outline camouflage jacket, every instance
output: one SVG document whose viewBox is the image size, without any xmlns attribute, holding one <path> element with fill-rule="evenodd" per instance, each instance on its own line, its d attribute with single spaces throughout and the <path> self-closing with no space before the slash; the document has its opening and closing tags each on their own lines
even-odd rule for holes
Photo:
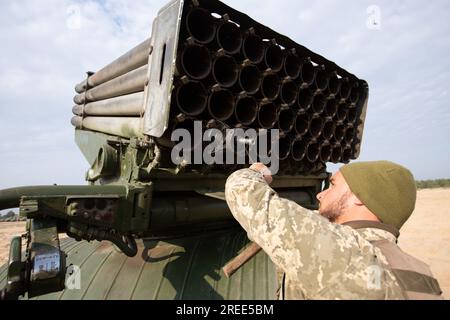
<svg viewBox="0 0 450 320">
<path fill-rule="evenodd" d="M 404 299 L 402 290 L 394 275 L 390 270 L 386 259 L 378 248 L 370 242 L 385 239 L 396 242 L 396 235 L 382 229 L 366 228 L 356 230 L 349 226 L 330 223 L 327 219 L 312 211 L 304 208 L 289 200 L 281 198 L 266 182 L 261 173 L 248 169 L 234 172 L 227 181 L 225 191 L 227 202 L 233 215 L 247 232 L 250 239 L 260 245 L 273 261 L 285 274 L 281 299 Z"/>
</svg>

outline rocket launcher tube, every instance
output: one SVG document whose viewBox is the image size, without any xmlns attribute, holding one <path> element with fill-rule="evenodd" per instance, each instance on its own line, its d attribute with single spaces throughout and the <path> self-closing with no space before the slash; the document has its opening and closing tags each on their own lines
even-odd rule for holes
<svg viewBox="0 0 450 320">
<path fill-rule="evenodd" d="M 80 116 L 134 116 L 139 117 L 143 111 L 144 99 L 144 92 L 140 92 L 132 94 L 104 100 L 89 103 L 85 105 L 77 105 L 73 107 L 73 114 Z"/>
<path fill-rule="evenodd" d="M 143 66 L 147 64 L 151 50 L 151 39 L 148 39 L 143 42 L 125 54 L 103 68 L 76 86 L 75 89 L 77 93 L 82 93 L 88 89 L 95 87 L 111 80 Z"/>
<path fill-rule="evenodd" d="M 89 117 L 83 118 L 78 116 L 72 117 L 72 125 L 78 129 L 87 129 L 93 131 L 101 132 L 112 135 L 127 138 L 137 137 L 141 136 L 141 119 L 132 117 Z"/>
<path fill-rule="evenodd" d="M 90 102 L 102 100 L 137 92 L 144 91 L 145 81 L 147 77 L 148 64 L 141 67 L 121 76 L 100 85 L 74 97 L 74 102 L 81 105 Z"/>
</svg>

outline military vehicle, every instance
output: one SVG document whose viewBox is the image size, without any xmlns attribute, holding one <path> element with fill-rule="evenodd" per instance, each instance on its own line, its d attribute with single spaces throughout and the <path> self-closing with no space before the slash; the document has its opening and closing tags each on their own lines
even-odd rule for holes
<svg viewBox="0 0 450 320">
<path fill-rule="evenodd" d="M 317 209 L 316 194 L 329 184 L 326 163 L 346 163 L 359 157 L 368 99 L 368 84 L 332 62 L 217 0 L 173 0 L 160 10 L 153 24 L 151 37 L 97 72 L 89 72 L 86 79 L 76 86 L 74 114 L 75 141 L 91 166 L 86 174 L 87 186 L 45 186 L 16 188 L 0 191 L 0 209 L 20 208 L 20 214 L 28 219 L 25 236 L 12 238 L 8 264 L 0 269 L 0 284 L 2 299 L 32 298 L 37 299 L 275 299 L 277 287 L 276 269 L 264 252 L 260 252 L 228 278 L 221 268 L 246 248 L 249 242 L 246 235 L 233 218 L 224 200 L 224 185 L 229 174 L 260 159 L 249 156 L 250 141 L 244 141 L 245 164 L 208 164 L 186 161 L 188 154 L 205 147 L 202 136 L 195 136 L 188 150 L 174 162 L 172 155 L 175 144 L 171 136 L 178 128 L 192 133 L 195 127 L 214 129 L 228 137 L 228 130 L 253 128 L 258 134 L 270 136 L 267 130 L 277 129 L 279 171 L 272 187 L 283 196 L 311 209 Z M 67 234 L 67 239 L 59 240 L 59 234 Z"/>
</svg>

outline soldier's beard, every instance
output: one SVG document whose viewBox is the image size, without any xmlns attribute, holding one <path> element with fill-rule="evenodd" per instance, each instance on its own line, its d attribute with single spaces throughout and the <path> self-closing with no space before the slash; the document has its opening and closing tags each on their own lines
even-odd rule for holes
<svg viewBox="0 0 450 320">
<path fill-rule="evenodd" d="M 324 217 L 328 219 L 331 222 L 335 222 L 337 218 L 343 214 L 345 209 L 348 207 L 348 198 L 350 197 L 351 193 L 352 192 L 346 192 L 338 201 L 331 204 L 328 207 L 319 209 L 319 213 Z"/>
</svg>

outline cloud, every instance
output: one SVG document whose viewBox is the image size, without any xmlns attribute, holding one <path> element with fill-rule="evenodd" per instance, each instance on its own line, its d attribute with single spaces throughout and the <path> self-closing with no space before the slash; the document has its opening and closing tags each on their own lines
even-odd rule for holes
<svg viewBox="0 0 450 320">
<path fill-rule="evenodd" d="M 410 168 L 418 178 L 450 177 L 450 129 L 450 122 L 448 84 L 450 80 L 450 26 L 448 20 L 450 5 L 447 1 L 433 1 L 425 5 L 420 1 L 376 1 L 381 13 L 381 30 L 369 30 L 366 25 L 368 17 L 367 7 L 373 3 L 366 1 L 351 1 L 341 2 L 328 0 L 316 1 L 245 1 L 231 0 L 225 2 L 335 62 L 369 82 L 371 91 L 361 159 L 371 160 L 384 158 L 400 162 Z M 70 120 L 74 85 L 82 80 L 86 71 L 97 70 L 150 36 L 152 21 L 167 1 L 118 1 L 23 0 L 25 1 L 0 1 L 0 40 L 3 45 L 0 57 L 0 126 L 2 138 L 0 142 L 0 188 L 34 184 L 84 184 L 84 174 L 88 166 L 75 144 Z"/>
</svg>

